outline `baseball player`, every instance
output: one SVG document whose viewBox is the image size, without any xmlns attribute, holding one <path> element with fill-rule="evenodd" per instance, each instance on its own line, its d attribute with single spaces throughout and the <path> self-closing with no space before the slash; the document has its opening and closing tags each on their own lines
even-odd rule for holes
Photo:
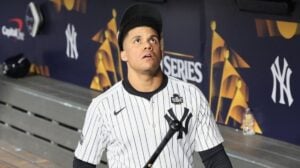
<svg viewBox="0 0 300 168">
<path fill-rule="evenodd" d="M 93 99 L 87 111 L 81 138 L 75 151 L 75 157 L 73 163 L 73 167 L 95 168 L 100 161 L 103 151 L 107 153 L 108 166 L 111 168 L 139 168 L 143 167 L 164 168 L 193 168 L 193 153 L 197 151 L 200 155 L 205 166 L 215 168 L 231 168 L 232 166 L 230 161 L 224 150 L 222 143 L 223 139 L 219 131 L 209 107 L 206 99 L 203 94 L 197 87 L 193 85 L 163 74 L 160 65 L 163 53 L 161 44 L 162 20 L 159 11 L 153 7 L 145 4 L 137 4 L 128 8 L 123 15 L 120 23 L 119 30 L 118 39 L 121 55 L 121 59 L 127 63 L 127 77 L 123 80 L 117 83 L 105 92 Z M 159 153 L 156 152 L 158 147 L 171 129 L 175 120 L 178 124 L 178 128 L 172 135 Z M 149 164 L 145 165 L 149 159 L 155 152 L 158 158 Z"/>
</svg>

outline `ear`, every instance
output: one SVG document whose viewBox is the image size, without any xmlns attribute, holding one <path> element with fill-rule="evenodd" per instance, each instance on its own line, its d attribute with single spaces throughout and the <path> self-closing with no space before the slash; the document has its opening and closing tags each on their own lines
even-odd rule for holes
<svg viewBox="0 0 300 168">
<path fill-rule="evenodd" d="M 125 62 L 127 62 L 128 58 L 127 57 L 126 50 L 125 52 L 124 50 L 120 52 L 121 60 Z"/>
</svg>

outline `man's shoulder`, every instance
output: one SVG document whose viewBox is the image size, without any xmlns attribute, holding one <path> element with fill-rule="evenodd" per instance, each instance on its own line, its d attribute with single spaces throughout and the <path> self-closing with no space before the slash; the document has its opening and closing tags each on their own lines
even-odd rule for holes
<svg viewBox="0 0 300 168">
<path fill-rule="evenodd" d="M 168 80 L 170 81 L 170 84 L 175 85 L 173 84 L 184 86 L 182 87 L 187 87 L 193 89 L 195 89 L 199 90 L 199 88 L 197 86 L 193 84 L 182 80 L 171 76 L 168 76 Z"/>
<path fill-rule="evenodd" d="M 184 88 L 182 89 L 177 90 L 180 91 L 187 91 L 192 94 L 189 95 L 192 96 L 197 96 L 195 97 L 202 96 L 200 97 L 204 96 L 204 95 L 201 89 L 194 84 L 190 83 L 187 82 L 180 79 L 174 78 L 176 77 L 168 76 L 169 83 L 169 87 L 176 88 Z"/>
<path fill-rule="evenodd" d="M 122 81 L 120 81 L 116 83 L 112 86 L 103 92 L 98 95 L 98 96 L 93 99 L 93 100 L 100 101 L 107 98 L 108 97 L 113 96 L 111 95 L 117 94 L 118 90 L 119 92 L 121 88 L 122 90 L 123 85 L 122 87 Z"/>
</svg>

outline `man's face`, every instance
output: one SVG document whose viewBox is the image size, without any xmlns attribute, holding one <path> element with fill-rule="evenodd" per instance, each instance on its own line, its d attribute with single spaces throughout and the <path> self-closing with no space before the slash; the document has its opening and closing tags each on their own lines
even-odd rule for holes
<svg viewBox="0 0 300 168">
<path fill-rule="evenodd" d="M 158 71 L 162 57 L 162 53 L 159 36 L 155 30 L 150 27 L 144 26 L 134 28 L 129 31 L 124 39 L 123 44 L 123 51 L 121 51 L 121 57 L 123 61 L 127 62 L 128 72 L 133 72 L 140 74 L 154 74 Z"/>
</svg>

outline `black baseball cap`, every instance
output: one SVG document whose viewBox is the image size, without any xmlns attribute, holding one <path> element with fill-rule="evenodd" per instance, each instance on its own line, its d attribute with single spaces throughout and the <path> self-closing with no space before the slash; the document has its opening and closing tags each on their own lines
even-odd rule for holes
<svg viewBox="0 0 300 168">
<path fill-rule="evenodd" d="M 119 29 L 118 37 L 118 41 L 119 47 L 122 52 L 123 48 L 123 42 L 124 38 L 128 32 L 130 30 L 136 27 L 143 26 L 148 26 L 154 29 L 160 37 L 162 30 L 162 21 L 160 13 L 157 9 L 150 5 L 140 3 L 142 4 L 136 4 L 126 9 L 121 19 Z"/>
</svg>

